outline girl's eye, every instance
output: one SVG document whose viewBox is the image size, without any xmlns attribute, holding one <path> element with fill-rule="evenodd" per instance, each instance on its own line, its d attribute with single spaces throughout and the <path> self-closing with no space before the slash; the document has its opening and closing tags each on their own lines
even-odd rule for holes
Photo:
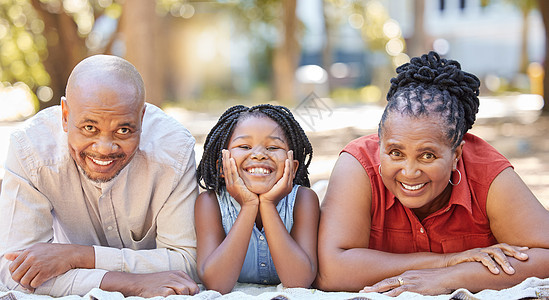
<svg viewBox="0 0 549 300">
<path fill-rule="evenodd" d="M 241 145 L 239 146 L 238 147 L 238 148 L 250 150 L 248 149 L 251 149 L 251 147 L 247 145 Z"/>
<path fill-rule="evenodd" d="M 268 149 L 266 150 L 274 150 L 281 149 L 279 147 L 275 146 L 270 146 L 266 148 Z"/>
<path fill-rule="evenodd" d="M 128 128 L 121 128 L 117 130 L 118 135 L 119 134 L 124 134 L 122 135 L 128 134 L 130 133 L 130 129 Z"/>
</svg>

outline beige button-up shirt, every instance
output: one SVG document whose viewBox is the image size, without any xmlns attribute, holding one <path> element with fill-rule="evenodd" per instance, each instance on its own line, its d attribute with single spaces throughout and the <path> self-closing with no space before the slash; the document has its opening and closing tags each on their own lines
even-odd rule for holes
<svg viewBox="0 0 549 300">
<path fill-rule="evenodd" d="M 48 281 L 36 289 L 35 293 L 59 296 L 72 294 L 83 295 L 93 288 L 99 286 L 106 271 L 119 271 L 135 273 L 147 273 L 170 270 L 184 270 L 196 280 L 196 240 L 194 224 L 194 205 L 198 192 L 195 174 L 194 139 L 186 128 L 153 105 L 147 104 L 139 148 L 131 162 L 111 182 L 97 183 L 88 179 L 75 163 L 68 152 L 67 135 L 63 130 L 60 106 L 43 110 L 24 123 L 23 127 L 12 133 L 0 199 L 0 279 L 8 288 L 22 290 L 12 279 L 8 267 L 11 262 L 2 257 L 5 253 L 26 248 L 38 242 L 59 242 L 94 246 L 96 269 L 74 269 Z"/>
</svg>

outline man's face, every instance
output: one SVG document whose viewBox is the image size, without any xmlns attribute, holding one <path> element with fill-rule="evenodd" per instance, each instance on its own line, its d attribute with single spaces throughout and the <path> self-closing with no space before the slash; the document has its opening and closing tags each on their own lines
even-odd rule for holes
<svg viewBox="0 0 549 300">
<path fill-rule="evenodd" d="M 141 101 L 136 100 L 136 93 L 133 88 L 114 78 L 108 80 L 97 80 L 101 82 L 85 82 L 67 91 L 67 99 L 62 101 L 63 121 L 63 127 L 68 136 L 68 145 L 71 156 L 82 169 L 88 178 L 97 182 L 105 182 L 113 179 L 130 161 L 139 147 L 142 117 L 144 113 L 144 107 Z"/>
</svg>

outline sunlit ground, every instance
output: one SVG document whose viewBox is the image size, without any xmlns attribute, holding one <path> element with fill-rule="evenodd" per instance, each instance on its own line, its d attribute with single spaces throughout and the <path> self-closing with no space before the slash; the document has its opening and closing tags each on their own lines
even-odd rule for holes
<svg viewBox="0 0 549 300">
<path fill-rule="evenodd" d="M 549 209 L 549 153 L 544 149 L 549 149 L 549 117 L 539 117 L 544 100 L 538 95 L 518 95 L 503 97 L 482 97 L 477 122 L 471 132 L 485 139 L 510 159 L 517 172 L 545 207 Z M 383 108 L 376 105 L 335 106 L 330 99 L 318 98 L 316 103 L 309 103 L 307 107 L 297 105 L 290 109 L 307 133 L 314 149 L 314 159 L 309 169 L 311 181 L 322 199 L 324 189 L 339 152 L 349 141 L 363 135 L 376 132 Z M 184 124 L 197 139 L 196 152 L 197 163 L 202 155 L 204 138 L 218 119 L 218 115 L 192 112 L 179 108 L 170 108 L 165 111 Z M 12 111 L 15 115 L 1 115 L 5 119 L 0 119 L 0 160 L 4 162 L 7 152 L 10 133 L 19 123 L 13 120 L 19 120 L 27 104 L 22 104 L 20 108 L 16 107 L 18 94 L 10 94 L 9 102 L 0 96 L 0 112 Z M 4 177 L 4 169 L 0 166 L 0 179 Z"/>
</svg>

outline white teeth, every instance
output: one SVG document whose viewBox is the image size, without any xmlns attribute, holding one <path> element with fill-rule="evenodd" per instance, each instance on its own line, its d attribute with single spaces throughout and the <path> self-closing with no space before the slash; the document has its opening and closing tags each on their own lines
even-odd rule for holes
<svg viewBox="0 0 549 300">
<path fill-rule="evenodd" d="M 402 186 L 406 189 L 411 190 L 417 190 L 424 186 L 426 184 L 424 183 L 420 184 L 411 186 L 401 182 Z"/>
<path fill-rule="evenodd" d="M 263 168 L 249 168 L 251 169 L 247 169 L 247 172 L 254 174 L 267 174 L 271 173 L 271 171 L 267 169 Z"/>
<path fill-rule="evenodd" d="M 114 160 L 105 161 L 97 160 L 93 158 L 90 157 L 91 160 L 95 163 L 102 166 L 106 166 L 112 163 L 113 161 Z"/>
</svg>

